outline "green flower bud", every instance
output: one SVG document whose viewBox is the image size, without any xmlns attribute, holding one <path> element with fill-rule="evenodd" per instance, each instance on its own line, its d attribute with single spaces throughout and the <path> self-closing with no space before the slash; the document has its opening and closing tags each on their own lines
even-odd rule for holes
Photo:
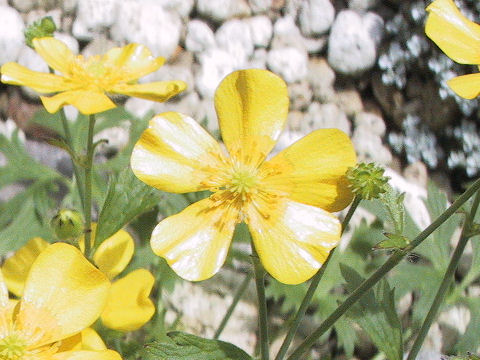
<svg viewBox="0 0 480 360">
<path fill-rule="evenodd" d="M 33 48 L 32 40 L 35 38 L 46 37 L 53 37 L 53 34 L 57 29 L 55 24 L 51 16 L 48 16 L 36 21 L 25 29 L 24 34 L 26 43 L 29 47 Z"/>
<path fill-rule="evenodd" d="M 387 191 L 389 177 L 384 176 L 384 169 L 373 163 L 359 163 L 357 166 L 348 170 L 346 176 L 350 183 L 350 187 L 353 193 L 363 199 L 369 200 L 372 199 L 377 198 L 383 193 Z"/>
<path fill-rule="evenodd" d="M 83 233 L 84 227 L 83 220 L 81 215 L 78 211 L 66 209 L 62 209 L 53 217 L 50 223 L 52 227 L 57 238 L 61 240 L 70 240 L 74 239 L 78 237 Z"/>
</svg>

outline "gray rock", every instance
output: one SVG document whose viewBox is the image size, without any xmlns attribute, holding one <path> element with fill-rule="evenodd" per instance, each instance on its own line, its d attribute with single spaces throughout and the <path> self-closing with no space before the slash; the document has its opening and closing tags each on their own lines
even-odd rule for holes
<svg viewBox="0 0 480 360">
<path fill-rule="evenodd" d="M 378 5 L 379 1 L 380 0 L 349 0 L 348 3 L 348 7 L 353 10 L 364 11 L 370 10 L 371 9 Z"/>
<path fill-rule="evenodd" d="M 371 133 L 381 137 L 385 135 L 386 127 L 385 123 L 381 116 L 374 113 L 366 112 L 357 112 L 354 118 L 354 123 L 356 128 L 363 127 L 370 130 Z"/>
<path fill-rule="evenodd" d="M 352 117 L 363 110 L 363 105 L 361 97 L 359 93 L 356 89 L 352 88 L 346 88 L 348 89 L 338 90 L 335 97 L 335 101 L 340 108 L 348 115 L 346 116 Z"/>
<path fill-rule="evenodd" d="M 12 61 L 16 61 L 24 44 L 24 37 L 23 33 L 24 29 L 24 23 L 19 13 L 14 8 L 7 6 L 0 6 L 0 21 L 3 30 L 0 33 L 0 64 Z"/>
<path fill-rule="evenodd" d="M 327 32 L 332 24 L 335 16 L 335 9 L 329 0 L 305 0 L 300 8 L 299 17 L 300 29 L 305 36 L 311 36 L 320 35 Z"/>
<path fill-rule="evenodd" d="M 38 1 L 34 0 L 12 0 L 11 2 L 13 7 L 19 11 L 22 12 L 26 13 L 33 9 Z"/>
<path fill-rule="evenodd" d="M 327 44 L 328 40 L 328 36 L 324 35 L 326 36 L 321 36 L 310 38 L 303 38 L 303 44 L 309 54 L 317 54 L 323 51 Z"/>
<path fill-rule="evenodd" d="M 330 65 L 338 72 L 349 75 L 356 75 L 372 68 L 375 64 L 377 53 L 377 49 L 378 39 L 373 32 L 371 26 L 372 20 L 371 16 L 362 15 L 352 10 L 343 10 L 337 16 L 333 24 L 330 32 L 328 48 L 328 60 Z"/>
<path fill-rule="evenodd" d="M 271 20 L 266 16 L 259 15 L 261 16 L 256 16 L 246 19 L 245 22 L 250 26 L 250 32 L 253 42 L 256 47 L 268 47 L 273 33 L 273 26 Z"/>
<path fill-rule="evenodd" d="M 305 134 L 317 129 L 326 128 L 337 128 L 349 135 L 351 134 L 351 125 L 345 113 L 341 111 L 337 105 L 333 103 L 321 104 L 317 102 L 312 102 L 308 108 L 301 131 Z"/>
<path fill-rule="evenodd" d="M 94 142 L 102 140 L 107 140 L 107 142 L 99 146 L 99 151 L 104 154 L 107 154 L 113 151 L 117 152 L 125 148 L 129 141 L 130 134 L 129 130 L 131 122 L 127 121 L 123 121 L 116 126 L 107 128 L 95 134 L 94 138 Z"/>
<path fill-rule="evenodd" d="M 197 0 L 196 8 L 199 13 L 200 14 L 205 17 L 216 22 L 222 22 L 231 18 L 236 17 L 244 17 L 250 15 L 250 8 L 245 0 Z"/>
<path fill-rule="evenodd" d="M 291 83 L 302 80 L 306 77 L 307 73 L 308 56 L 306 51 L 302 51 L 293 47 L 287 47 L 283 48 L 279 48 L 270 50 L 267 56 L 267 65 L 269 69 L 278 74 L 288 83 Z"/>
<path fill-rule="evenodd" d="M 155 56 L 162 56 L 168 58 L 172 56 L 176 50 L 179 43 L 182 27 L 182 23 L 178 14 L 166 10 L 156 0 L 123 0 L 117 7 L 115 21 L 111 29 L 111 35 L 113 40 L 121 42 L 135 42 L 140 43 L 148 47 Z"/>
<path fill-rule="evenodd" d="M 94 38 L 95 34 L 109 27 L 114 23 L 115 17 L 115 10 L 121 2 L 114 0 L 78 0 L 76 16 L 73 26 L 72 32 L 75 37 L 82 40 L 90 40 Z"/>
<path fill-rule="evenodd" d="M 59 28 L 62 23 L 62 13 L 61 9 L 56 8 L 49 11 L 48 12 L 43 9 L 37 9 L 29 11 L 25 18 L 24 16 L 25 23 L 27 27 L 32 24 L 36 21 L 44 17 L 48 16 L 52 17 L 53 21 Z"/>
<path fill-rule="evenodd" d="M 370 162 L 374 162 L 385 165 L 389 165 L 392 160 L 392 156 L 389 149 L 383 145 L 381 137 L 372 133 L 368 127 L 360 126 L 362 127 L 355 128 L 352 139 L 359 161 Z"/>
<path fill-rule="evenodd" d="M 86 57 L 94 55 L 103 54 L 114 47 L 118 45 L 117 44 L 111 40 L 108 39 L 105 35 L 101 34 L 102 35 L 97 36 L 85 46 L 82 51 L 82 55 Z"/>
<path fill-rule="evenodd" d="M 167 11 L 171 11 L 176 13 L 182 17 L 183 18 L 187 18 L 193 9 L 194 5 L 194 0 L 157 0 L 158 3 L 164 7 Z"/>
<path fill-rule="evenodd" d="M 264 48 L 260 48 L 255 50 L 253 54 L 248 63 L 248 68 L 251 68 L 266 69 L 267 58 L 268 54 L 266 49 Z"/>
<path fill-rule="evenodd" d="M 202 52 L 215 46 L 215 38 L 214 34 L 212 30 L 208 25 L 208 24 L 200 20 L 195 19 L 190 21 L 187 25 L 185 44 L 187 50 L 194 52 Z"/>
<path fill-rule="evenodd" d="M 254 14 L 263 13 L 267 12 L 271 7 L 273 1 L 271 0 L 248 0 L 251 9 Z"/>
<path fill-rule="evenodd" d="M 129 97 L 126 101 L 124 105 L 125 110 L 137 118 L 143 118 L 150 112 L 157 113 L 154 108 L 156 103 L 151 101 L 133 97 Z"/>
<path fill-rule="evenodd" d="M 328 63 L 324 58 L 311 58 L 308 63 L 308 73 L 307 77 L 309 82 L 312 88 L 314 98 L 319 101 L 324 103 L 333 101 L 335 97 L 334 83 L 335 81 L 335 73 Z"/>
<path fill-rule="evenodd" d="M 304 81 L 294 83 L 289 85 L 288 89 L 290 100 L 290 110 L 303 110 L 307 108 L 311 102 L 313 95 L 312 91 L 307 81 L 303 80 Z"/>
<path fill-rule="evenodd" d="M 271 47 L 274 48 L 290 47 L 294 47 L 298 48 L 303 51 L 306 49 L 304 42 L 303 37 L 299 29 L 295 23 L 294 17 L 290 16 L 285 16 L 280 18 L 274 23 L 273 30 L 274 38 L 273 38 Z"/>
<path fill-rule="evenodd" d="M 237 19 L 233 19 L 225 22 L 219 27 L 215 34 L 216 42 L 219 48 L 225 50 L 242 63 L 246 63 L 247 59 L 253 54 L 254 46 L 250 30 L 250 26 L 245 22 Z"/>
<path fill-rule="evenodd" d="M 75 11 L 78 4 L 78 0 L 63 0 L 63 2 L 62 7 L 64 12 L 68 14 L 72 13 Z"/>
</svg>

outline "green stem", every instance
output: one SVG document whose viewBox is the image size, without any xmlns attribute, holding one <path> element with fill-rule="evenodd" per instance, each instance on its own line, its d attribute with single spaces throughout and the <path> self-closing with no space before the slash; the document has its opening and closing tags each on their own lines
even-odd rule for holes
<svg viewBox="0 0 480 360">
<path fill-rule="evenodd" d="M 446 293 L 454 278 L 454 274 L 467 243 L 471 236 L 469 235 L 480 201 L 480 192 L 477 192 L 472 205 L 470 212 L 465 221 L 460 239 L 455 249 L 440 286 L 436 294 L 432 304 L 419 332 L 418 333 L 411 350 L 408 356 L 407 360 L 415 360 L 429 330 L 438 313 L 440 307 L 444 300 Z"/>
<path fill-rule="evenodd" d="M 85 200 L 84 205 L 85 227 L 85 256 L 90 259 L 91 243 L 91 221 L 92 199 L 92 178 L 93 156 L 94 152 L 93 141 L 93 137 L 95 121 L 95 117 L 93 114 L 89 116 L 89 125 L 87 141 L 87 152 L 85 162 Z"/>
<path fill-rule="evenodd" d="M 240 286 L 237 290 L 232 301 L 230 305 L 219 326 L 214 335 L 214 339 L 218 339 L 220 335 L 224 329 L 229 320 L 241 297 L 247 288 L 253 276 L 253 272 L 248 272 Z"/>
<path fill-rule="evenodd" d="M 287 360 L 292 360 L 299 359 L 341 316 L 394 267 L 410 252 L 421 243 L 453 214 L 477 191 L 480 189 L 480 179 L 478 179 L 442 214 L 414 239 L 409 246 L 404 249 L 398 250 L 376 271 L 353 291 L 347 299 L 334 311 L 323 322 L 313 333 L 302 342 L 290 356 Z"/>
<path fill-rule="evenodd" d="M 265 277 L 266 273 L 260 261 L 252 240 L 252 259 L 254 270 L 255 280 L 258 300 L 259 306 L 259 333 L 261 352 L 261 360 L 269 360 L 269 339 L 268 334 L 267 311 L 265 291 Z"/>
<path fill-rule="evenodd" d="M 319 270 L 312 278 L 310 285 L 295 316 L 287 334 L 274 360 L 283 360 L 303 318 L 316 290 L 328 264 L 334 253 L 335 249 L 330 252 L 330 253 L 327 259 L 323 265 Z M 342 223 L 342 234 L 348 225 L 361 200 L 362 199 L 356 195 Z"/>
</svg>

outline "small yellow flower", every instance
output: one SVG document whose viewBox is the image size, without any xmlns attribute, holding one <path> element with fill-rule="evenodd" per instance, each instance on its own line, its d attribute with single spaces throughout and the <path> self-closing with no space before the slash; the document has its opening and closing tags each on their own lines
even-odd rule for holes
<svg viewBox="0 0 480 360">
<path fill-rule="evenodd" d="M 154 284 L 154 277 L 150 272 L 144 269 L 136 269 L 125 276 L 113 281 L 105 307 L 101 314 L 101 319 L 104 325 L 112 329 L 123 331 L 132 331 L 141 327 L 150 320 L 156 309 L 149 296 Z M 132 258 L 134 251 L 134 242 L 131 236 L 125 230 L 120 230 L 101 244 L 93 256 L 93 261 L 100 271 L 106 275 L 109 280 L 113 279 L 124 270 Z M 23 293 L 27 274 L 34 261 L 49 244 L 41 238 L 33 238 L 4 263 L 2 270 L 8 288 L 11 292 L 20 297 Z M 79 246 L 83 248 L 82 238 Z"/>
<path fill-rule="evenodd" d="M 109 292 L 110 284 L 106 276 L 88 262 L 76 248 L 67 244 L 59 243 L 48 246 L 38 257 L 30 268 L 22 299 L 18 302 L 8 299 L 8 291 L 1 272 L 0 273 L 0 359 L 5 360 L 71 360 L 121 360 L 120 354 L 110 350 L 101 350 L 95 351 L 62 347 L 64 339 L 67 344 L 73 336 L 84 331 L 97 319 L 104 307 Z M 85 336 L 93 336 L 87 331 Z M 96 348 L 104 348 L 95 344 Z"/>
<path fill-rule="evenodd" d="M 480 65 L 480 26 L 463 16 L 452 0 L 436 0 L 429 5 L 426 9 L 428 13 L 425 31 L 428 37 L 433 40 L 446 55 L 458 63 L 465 64 Z M 450 88 L 459 96 L 468 99 L 472 99 L 476 97 L 480 94 L 480 73 L 476 73 L 455 77 L 447 82 Z"/>
<path fill-rule="evenodd" d="M 23 66 L 12 62 L 4 64 L 0 69 L 2 82 L 4 83 L 29 87 L 40 93 L 59 93 L 51 97 L 41 96 L 41 100 L 48 112 L 54 113 L 67 104 L 74 105 L 82 114 L 93 114 L 111 109 L 116 106 L 105 93 L 119 94 L 157 101 L 164 101 L 184 90 L 187 86 L 183 81 L 161 81 L 143 84 L 138 84 L 136 80 L 159 69 L 163 64 L 165 59 L 161 57 L 154 58 L 147 48 L 138 44 L 130 44 L 121 48 L 113 48 L 103 55 L 98 55 L 85 58 L 81 55 L 75 56 L 64 43 L 52 37 L 34 38 L 32 42 L 35 50 L 46 62 L 53 69 L 62 75 L 44 73 L 30 70 Z"/>
<path fill-rule="evenodd" d="M 229 155 L 225 154 L 222 147 L 194 120 L 185 115 L 171 112 L 155 116 L 135 146 L 131 158 L 131 167 L 138 178 L 148 184 L 164 191 L 179 193 L 207 190 L 212 191 L 212 195 L 189 206 L 183 211 L 160 222 L 152 232 L 151 245 L 156 254 L 165 258 L 174 271 L 185 279 L 196 281 L 206 279 L 214 275 L 224 263 L 236 224 L 244 221 L 248 225 L 257 252 L 266 270 L 279 281 L 289 284 L 301 283 L 315 274 L 340 239 L 341 226 L 337 218 L 330 213 L 344 209 L 353 199 L 346 178 L 347 169 L 355 164 L 356 156 L 351 142 L 345 133 L 336 129 L 321 129 L 313 132 L 270 159 L 265 159 L 274 146 L 285 124 L 289 101 L 286 83 L 280 78 L 267 70 L 249 69 L 235 72 L 227 76 L 216 89 L 215 104 L 223 140 Z"/>
</svg>

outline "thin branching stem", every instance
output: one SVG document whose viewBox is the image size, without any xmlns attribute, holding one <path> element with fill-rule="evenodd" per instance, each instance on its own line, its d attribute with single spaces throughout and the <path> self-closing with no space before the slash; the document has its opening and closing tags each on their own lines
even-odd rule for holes
<svg viewBox="0 0 480 360">
<path fill-rule="evenodd" d="M 252 259 L 254 271 L 257 294 L 258 299 L 259 321 L 259 330 L 260 348 L 261 360 L 269 360 L 269 341 L 268 328 L 267 309 L 265 291 L 265 277 L 266 273 L 261 263 L 252 240 Z"/>
</svg>

